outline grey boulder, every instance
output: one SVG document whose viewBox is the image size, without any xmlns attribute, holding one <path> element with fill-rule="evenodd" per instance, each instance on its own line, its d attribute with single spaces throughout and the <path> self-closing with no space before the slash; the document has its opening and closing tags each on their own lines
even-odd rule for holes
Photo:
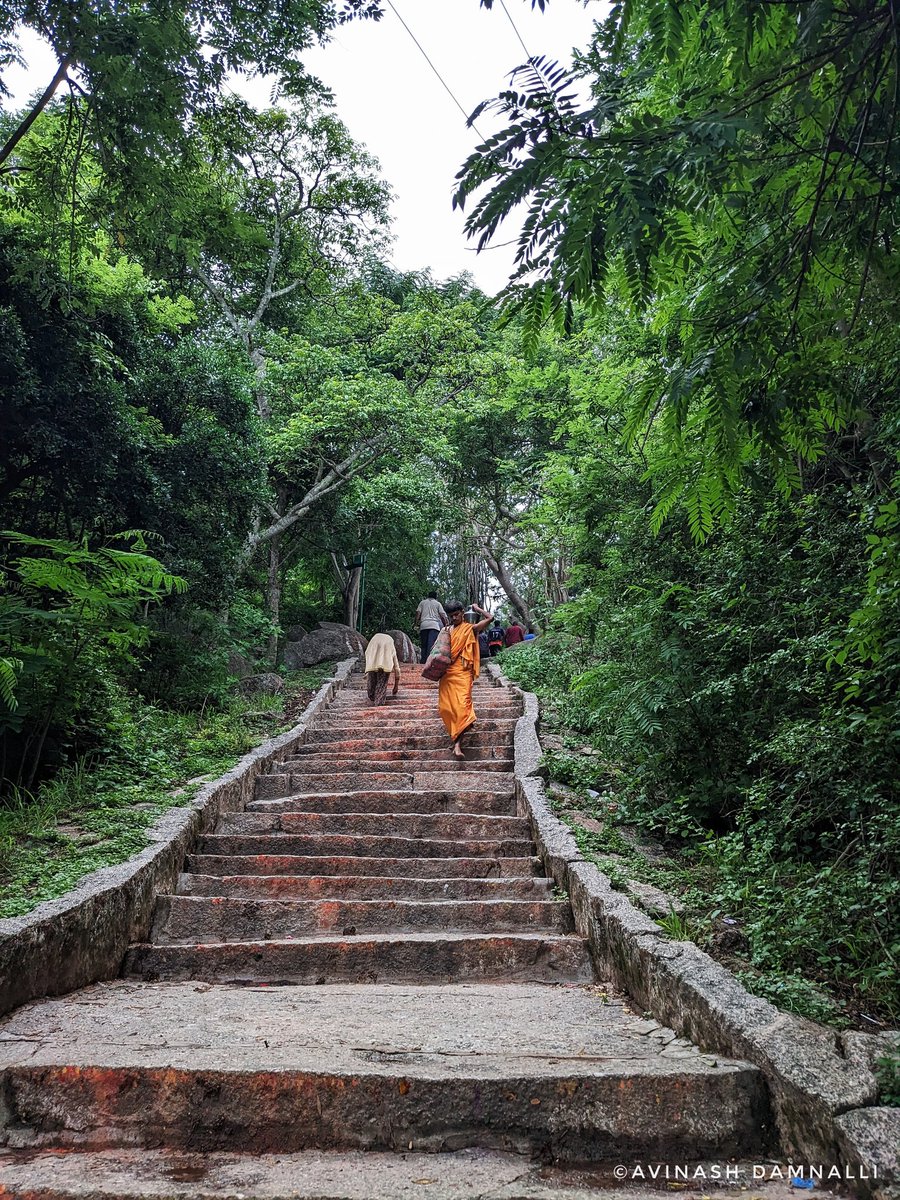
<svg viewBox="0 0 900 1200">
<path fill-rule="evenodd" d="M 291 669 L 306 667 L 327 661 L 341 660 L 358 655 L 366 650 L 368 642 L 363 636 L 348 626 L 322 621 L 319 628 L 308 633 L 298 643 L 291 643 Z M 288 666 L 287 647 L 285 647 L 285 665 Z"/>
<path fill-rule="evenodd" d="M 273 672 L 265 672 L 249 676 L 241 680 L 237 687 L 240 693 L 246 696 L 261 695 L 276 695 L 284 690 L 284 681 L 281 676 Z"/>
<path fill-rule="evenodd" d="M 398 661 L 402 663 L 412 663 L 418 661 L 418 653 L 416 648 L 408 634 L 400 630 L 388 630 L 387 633 L 393 640 L 397 653 Z"/>
</svg>

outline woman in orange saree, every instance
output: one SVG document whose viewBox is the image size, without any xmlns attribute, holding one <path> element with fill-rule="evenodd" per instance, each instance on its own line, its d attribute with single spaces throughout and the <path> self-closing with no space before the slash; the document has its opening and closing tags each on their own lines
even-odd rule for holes
<svg viewBox="0 0 900 1200">
<path fill-rule="evenodd" d="M 484 618 L 472 626 L 465 621 L 463 606 L 458 600 L 444 606 L 450 622 L 451 663 L 440 680 L 438 694 L 438 712 L 453 743 L 453 756 L 458 759 L 465 758 L 460 742 L 461 736 L 475 724 L 476 716 L 472 701 L 473 684 L 480 671 L 480 653 L 477 635 L 490 624 L 492 616 L 474 603 L 471 607 Z"/>
</svg>

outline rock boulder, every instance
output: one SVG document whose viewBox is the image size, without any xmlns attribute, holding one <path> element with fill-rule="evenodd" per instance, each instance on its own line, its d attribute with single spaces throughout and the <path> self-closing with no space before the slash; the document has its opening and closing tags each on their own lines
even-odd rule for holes
<svg viewBox="0 0 900 1200">
<path fill-rule="evenodd" d="M 300 660 L 299 651 L 306 634 L 302 634 L 300 638 L 296 640 L 287 641 L 282 648 L 282 664 L 285 670 L 291 671 L 295 671 L 301 668 L 305 664 Z"/>
<path fill-rule="evenodd" d="M 281 676 L 273 672 L 266 672 L 249 676 L 241 680 L 237 688 L 244 696 L 263 695 L 276 695 L 284 690 L 284 681 Z"/>
<path fill-rule="evenodd" d="M 227 665 L 228 673 L 240 679 L 246 678 L 255 672 L 255 663 L 247 657 L 235 651 L 228 652 Z"/>
<path fill-rule="evenodd" d="M 311 666 L 325 661 L 346 659 L 364 652 L 368 643 L 364 637 L 348 626 L 322 621 L 319 628 L 308 633 L 299 642 L 291 644 L 291 670 Z M 285 652 L 285 665 L 288 665 L 287 646 Z"/>
<path fill-rule="evenodd" d="M 408 634 L 400 630 L 388 630 L 387 632 L 394 642 L 397 653 L 398 661 L 402 663 L 412 663 L 418 661 L 418 651 Z"/>
</svg>

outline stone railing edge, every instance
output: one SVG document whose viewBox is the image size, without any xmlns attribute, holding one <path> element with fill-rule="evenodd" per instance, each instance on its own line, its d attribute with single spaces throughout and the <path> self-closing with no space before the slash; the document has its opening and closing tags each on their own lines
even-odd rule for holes
<svg viewBox="0 0 900 1200">
<path fill-rule="evenodd" d="M 519 812 L 529 819 L 541 857 L 555 884 L 570 895 L 577 932 L 587 940 L 600 975 L 621 989 L 654 1018 L 706 1050 L 756 1064 L 767 1080 L 780 1144 L 796 1165 L 820 1165 L 838 1172 L 822 1186 L 843 1185 L 859 1195 L 884 1200 L 900 1197 L 900 1109 L 877 1106 L 878 1087 L 873 1068 L 878 1046 L 886 1053 L 888 1042 L 871 1034 L 834 1031 L 787 1012 L 750 993 L 731 972 L 691 942 L 675 942 L 623 893 L 614 889 L 608 876 L 582 856 L 569 827 L 553 813 L 539 769 L 542 755 L 539 732 L 539 699 L 507 678 L 497 663 L 487 663 L 486 672 L 521 698 L 525 709 L 514 730 L 515 787 Z"/>
<path fill-rule="evenodd" d="M 333 676 L 320 687 L 294 727 L 254 748 L 226 773 L 204 785 L 187 804 L 167 810 L 148 832 L 149 844 L 137 854 L 119 864 L 98 869 L 82 879 L 76 887 L 62 897 L 42 903 L 25 916 L 0 920 L 0 1016 L 37 997 L 61 994 L 118 975 L 129 944 L 148 936 L 156 894 L 174 887 L 185 856 L 197 837 L 215 824 L 221 812 L 241 810 L 251 796 L 255 781 L 286 749 L 304 742 L 307 728 L 319 710 L 329 704 L 358 664 L 356 656 L 337 663 Z"/>
</svg>

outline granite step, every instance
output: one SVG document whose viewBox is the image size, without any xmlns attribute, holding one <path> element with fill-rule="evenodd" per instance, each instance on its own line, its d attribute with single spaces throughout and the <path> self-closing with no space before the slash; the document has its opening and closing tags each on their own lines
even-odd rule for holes
<svg viewBox="0 0 900 1200">
<path fill-rule="evenodd" d="M 474 1149 L 430 1154 L 368 1151 L 308 1151 L 291 1154 L 244 1154 L 174 1150 L 117 1149 L 96 1151 L 25 1151 L 0 1155 L 0 1195 L 6 1200 L 158 1200 L 414 1200 L 424 1194 L 430 1200 L 600 1200 L 660 1200 L 665 1191 L 630 1184 L 625 1191 L 616 1182 L 615 1163 L 586 1167 L 550 1166 L 523 1155 L 496 1150 Z M 784 1168 L 780 1179 L 761 1181 L 753 1176 L 753 1164 L 728 1164 L 734 1172 L 734 1186 L 760 1200 L 797 1200 Z M 680 1200 L 707 1200 L 712 1186 L 704 1181 L 712 1174 L 712 1164 L 690 1163 L 684 1166 L 688 1182 L 679 1184 Z M 831 1191 L 817 1190 L 817 1197 L 832 1197 Z"/>
<path fill-rule="evenodd" d="M 329 707 L 328 716 L 350 713 L 364 714 L 376 722 L 388 716 L 406 716 L 417 713 L 438 713 L 438 695 L 435 691 L 433 695 L 391 696 L 384 704 L 374 704 L 364 695 L 338 695 Z M 510 700 L 500 692 L 492 691 L 473 695 L 474 708 L 494 715 L 522 713 L 522 701 Z"/>
<path fill-rule="evenodd" d="M 291 809 L 273 812 L 245 812 L 223 814 L 216 827 L 216 835 L 280 833 L 311 835 L 352 835 L 383 836 L 388 832 L 392 837 L 442 839 L 502 839 L 517 838 L 531 842 L 530 824 L 526 819 L 512 816 L 490 816 L 465 813 L 433 814 L 416 812 L 398 813 L 382 813 L 364 812 L 329 814 L 304 811 L 298 804 Z"/>
<path fill-rule="evenodd" d="M 370 731 L 373 739 L 419 737 L 433 738 L 446 744 L 447 734 L 443 723 L 436 713 L 413 722 L 402 719 L 388 719 L 380 729 Z M 357 720 L 344 717 L 336 718 L 326 713 L 305 731 L 303 747 L 318 743 L 347 740 L 361 740 L 361 734 L 366 732 L 368 725 L 362 731 Z M 518 717 L 486 718 L 479 716 L 476 725 L 467 736 L 477 745 L 479 736 L 497 737 L 501 735 L 512 736 Z"/>
<path fill-rule="evenodd" d="M 292 756 L 298 756 L 343 751 L 363 754 L 375 751 L 392 750 L 446 750 L 448 741 L 446 732 L 442 728 L 430 734 L 405 733 L 392 736 L 375 736 L 370 739 L 358 738 L 358 730 L 353 730 L 347 739 L 341 740 L 335 737 L 328 742 L 310 740 L 296 747 Z M 466 749 L 489 748 L 510 751 L 505 757 L 510 757 L 513 746 L 513 729 L 503 732 L 489 733 L 474 731 L 466 737 Z"/>
<path fill-rule="evenodd" d="M 373 705 L 364 694 L 339 694 L 329 707 L 329 713 L 343 713 L 350 712 L 366 714 L 376 720 L 386 716 L 408 715 L 419 711 L 433 713 L 437 711 L 438 693 L 427 694 L 405 695 L 401 692 L 396 697 L 390 696 L 384 704 L 379 706 Z M 508 697 L 503 692 L 493 691 L 473 694 L 473 701 L 477 709 L 494 712 L 522 713 L 522 702 Z"/>
<path fill-rule="evenodd" d="M 8 1151 L 54 1147 L 91 1151 L 130 1147 L 212 1153 L 292 1154 L 308 1150 L 445 1152 L 473 1148 L 509 1151 L 568 1161 L 675 1162 L 764 1151 L 770 1120 L 765 1085 L 755 1066 L 699 1054 L 695 1049 L 649 1033 L 645 1022 L 599 987 L 550 987 L 515 983 L 387 986 L 239 987 L 123 980 L 25 1006 L 6 1020 L 2 1046 Z M 156 954 L 185 955 L 181 948 L 164 948 Z"/>
<path fill-rule="evenodd" d="M 222 834 L 202 835 L 197 844 L 197 853 L 201 855 L 226 856 L 251 856 L 274 854 L 327 858 L 353 856 L 387 858 L 412 857 L 419 858 L 527 858 L 535 851 L 530 837 L 494 839 L 462 838 L 449 839 L 399 835 L 309 834 L 286 833 L 272 834 Z"/>
<path fill-rule="evenodd" d="M 332 794 L 336 792 L 406 791 L 494 793 L 511 797 L 514 793 L 514 779 L 508 772 L 484 771 L 464 763 L 457 766 L 448 762 L 447 769 L 425 769 L 370 772 L 360 768 L 345 773 L 298 771 L 273 773 L 259 776 L 255 785 L 256 800 L 281 797 L 290 794 L 322 792 Z"/>
<path fill-rule="evenodd" d="M 349 774 L 357 774 L 371 763 L 371 773 L 377 777 L 399 773 L 437 771 L 444 772 L 453 771 L 460 774 L 467 772 L 497 772 L 512 775 L 513 759 L 483 758 L 479 759 L 466 757 L 462 762 L 454 758 L 449 742 L 441 752 L 412 752 L 412 756 L 408 756 L 402 751 L 397 759 L 374 756 L 342 755 L 314 755 L 293 761 L 289 760 L 274 764 L 273 773 L 301 773 L 309 775 L 319 775 L 325 773 L 337 777 L 343 777 Z"/>
<path fill-rule="evenodd" d="M 547 900 L 551 894 L 552 884 L 548 878 L 536 876 L 490 878 L 412 878 L 405 876 L 227 875 L 207 875 L 183 873 L 179 878 L 177 886 L 178 895 L 235 897 L 251 899 L 289 899 L 308 900 L 327 899 L 337 901 L 368 900 L 432 902 L 455 900 L 491 901 L 498 900 Z"/>
<path fill-rule="evenodd" d="M 583 984 L 592 981 L 593 971 L 585 941 L 575 936 L 517 932 L 505 934 L 402 931 L 398 933 L 334 936 L 169 945 L 150 942 L 133 946 L 126 956 L 123 974 L 148 981 L 165 980 L 277 985 L 321 985 L 325 983 L 389 984 L 486 982 L 559 983 Z"/>
<path fill-rule="evenodd" d="M 348 745 L 342 742 L 332 743 L 328 747 L 318 746 L 299 754 L 291 754 L 281 761 L 281 769 L 317 769 L 319 764 L 328 769 L 343 770 L 347 765 L 356 766 L 362 761 L 373 764 L 375 771 L 389 769 L 385 764 L 401 763 L 414 765 L 453 762 L 451 746 L 445 737 L 442 745 L 425 748 L 393 747 L 374 749 Z M 511 772 L 513 766 L 512 746 L 498 747 L 491 745 L 471 747 L 465 744 L 466 761 L 483 763 L 478 769 L 503 769 Z"/>
<path fill-rule="evenodd" d="M 258 812 L 298 811 L 336 814 L 366 812 L 389 814 L 398 813 L 450 813 L 454 812 L 506 816 L 515 816 L 515 803 L 511 792 L 443 791 L 412 791 L 402 792 L 384 790 L 338 793 L 301 793 L 253 800 L 247 804 L 247 811 Z"/>
<path fill-rule="evenodd" d="M 150 940 L 159 945 L 192 945 L 197 943 L 278 940 L 319 935 L 364 937 L 370 934 L 413 932 L 440 933 L 482 932 L 487 933 L 539 932 L 570 933 L 574 929 L 570 906 L 559 901 L 497 900 L 437 900 L 430 902 L 394 899 L 344 900 L 250 899 L 172 895 L 158 896 Z"/>
<path fill-rule="evenodd" d="M 389 876 L 394 878 L 443 879 L 465 878 L 470 879 L 523 877 L 542 874 L 542 863 L 538 857 L 509 857 L 427 858 L 405 857 L 400 858 L 366 857 L 358 855 L 325 857 L 283 854 L 237 855 L 207 855 L 192 853 L 185 858 L 186 873 L 211 875 L 310 876 Z"/>
</svg>

